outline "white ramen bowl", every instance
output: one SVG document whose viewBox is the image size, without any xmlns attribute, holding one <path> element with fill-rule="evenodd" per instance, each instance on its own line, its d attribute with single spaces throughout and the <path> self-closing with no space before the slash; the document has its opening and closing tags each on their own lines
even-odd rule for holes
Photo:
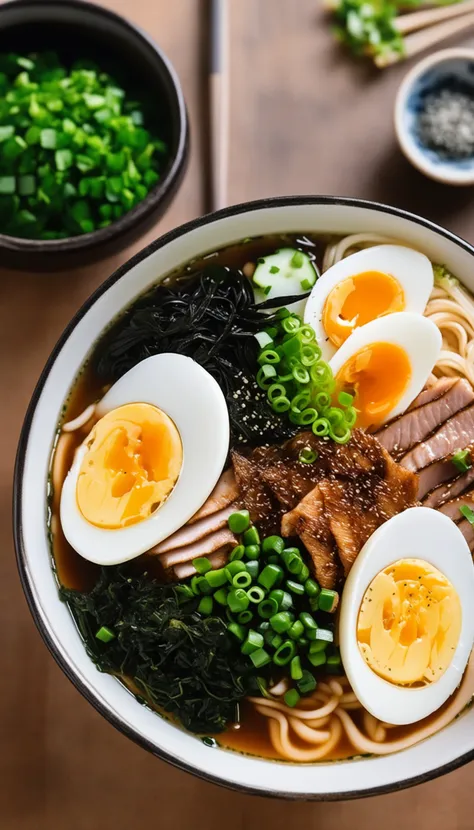
<svg viewBox="0 0 474 830">
<path fill-rule="evenodd" d="M 47 483 L 51 449 L 63 404 L 80 369 L 95 341 L 120 311 L 164 276 L 194 258 L 252 236 L 294 231 L 344 234 L 368 231 L 400 240 L 420 250 L 433 260 L 444 264 L 474 291 L 474 248 L 451 233 L 423 219 L 397 209 L 363 201 L 326 197 L 295 197 L 261 201 L 235 206 L 196 220 L 161 237 L 116 271 L 91 297 L 78 312 L 58 342 L 42 374 L 29 407 L 19 444 L 14 487 L 14 534 L 20 575 L 33 617 L 54 658 L 83 695 L 118 729 L 155 755 L 205 779 L 251 793 L 301 799 L 335 800 L 382 793 L 429 780 L 474 759 L 474 711 L 473 707 L 436 735 L 409 749 L 387 756 L 303 765 L 259 759 L 223 749 L 207 747 L 198 738 L 169 723 L 138 702 L 115 678 L 99 672 L 87 655 L 67 606 L 60 601 L 52 568 L 46 523 L 47 507 Z"/>
</svg>

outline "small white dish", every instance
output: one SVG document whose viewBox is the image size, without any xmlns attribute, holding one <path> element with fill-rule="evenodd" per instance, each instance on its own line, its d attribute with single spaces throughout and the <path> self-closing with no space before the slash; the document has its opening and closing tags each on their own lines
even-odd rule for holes
<svg viewBox="0 0 474 830">
<path fill-rule="evenodd" d="M 440 51 L 419 62 L 405 77 L 400 87 L 396 98 L 394 116 L 395 130 L 400 147 L 407 159 L 419 170 L 427 176 L 441 183 L 458 186 L 474 185 L 474 153 L 471 157 L 459 159 L 447 158 L 422 143 L 417 133 L 417 124 L 424 97 L 430 92 L 453 80 L 465 87 L 471 87 L 474 99 L 474 50 L 465 48 L 453 48 Z"/>
</svg>

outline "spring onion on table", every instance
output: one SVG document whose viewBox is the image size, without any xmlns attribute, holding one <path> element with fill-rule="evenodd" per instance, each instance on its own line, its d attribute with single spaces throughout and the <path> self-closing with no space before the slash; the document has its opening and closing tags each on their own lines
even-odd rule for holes
<svg viewBox="0 0 474 830">
<path fill-rule="evenodd" d="M 60 239 L 89 232 L 106 227 L 143 200 L 158 180 L 168 154 L 166 144 L 147 130 L 142 105 L 130 99 L 115 80 L 88 62 L 79 62 L 67 69 L 54 52 L 24 56 L 9 54 L 0 56 L 0 232 L 15 236 L 40 239 Z"/>
<path fill-rule="evenodd" d="M 269 404 L 276 413 L 285 413 L 293 424 L 303 427 L 310 427 L 317 437 L 328 437 L 338 443 L 346 443 L 350 438 L 352 429 L 356 423 L 357 413 L 352 405 L 353 397 L 349 392 L 340 391 L 336 403 L 332 400 L 335 390 L 335 383 L 330 366 L 321 357 L 321 350 L 316 341 L 313 328 L 304 323 L 300 316 L 282 307 L 274 316 L 264 332 L 265 338 L 261 337 L 262 331 L 255 336 L 259 345 L 257 383 L 266 393 Z M 300 463 L 311 464 L 318 458 L 312 448 L 304 448 L 299 455 Z"/>
</svg>

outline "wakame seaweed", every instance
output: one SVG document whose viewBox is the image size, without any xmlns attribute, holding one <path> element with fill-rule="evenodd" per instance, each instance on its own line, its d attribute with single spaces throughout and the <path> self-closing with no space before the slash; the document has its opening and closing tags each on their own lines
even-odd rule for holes
<svg viewBox="0 0 474 830">
<path fill-rule="evenodd" d="M 248 692 L 251 684 L 248 666 L 227 631 L 225 622 L 218 617 L 203 617 L 195 611 L 197 600 L 181 604 L 175 587 L 160 585 L 145 574 L 138 576 L 132 575 L 125 565 L 102 568 L 100 577 L 92 591 L 84 593 L 64 588 L 60 589 L 61 598 L 69 604 L 90 656 L 99 670 L 131 679 L 146 701 L 179 718 L 184 727 L 195 733 L 219 733 L 236 719 L 237 704 Z M 109 628 L 116 637 L 105 644 L 95 637 L 101 627 Z"/>
<path fill-rule="evenodd" d="M 149 356 L 169 352 L 178 353 L 191 357 L 208 371 L 220 385 L 228 405 L 233 441 L 238 442 L 262 443 L 281 441 L 295 433 L 296 429 L 268 406 L 265 395 L 256 383 L 258 345 L 253 335 L 272 320 L 261 312 L 266 303 L 256 306 L 250 281 L 238 270 L 222 266 L 210 265 L 196 274 L 167 286 L 159 285 L 129 308 L 105 336 L 99 345 L 94 369 L 103 383 L 113 383 L 136 364 Z M 278 306 L 278 300 L 272 300 L 272 305 Z M 286 304 L 295 298 L 285 298 Z"/>
</svg>

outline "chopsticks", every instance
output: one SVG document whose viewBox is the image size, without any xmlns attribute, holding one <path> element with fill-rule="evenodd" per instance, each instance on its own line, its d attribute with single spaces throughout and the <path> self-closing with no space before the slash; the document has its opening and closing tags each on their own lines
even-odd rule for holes
<svg viewBox="0 0 474 830">
<path fill-rule="evenodd" d="M 471 13 L 462 13 L 456 9 L 456 15 L 452 15 L 450 19 L 446 19 L 433 26 L 422 22 L 420 27 L 419 22 L 409 20 L 413 17 L 423 21 L 424 15 L 428 16 L 431 12 L 416 12 L 396 19 L 395 24 L 401 33 L 409 33 L 404 38 L 405 51 L 403 57 L 407 59 L 470 27 L 474 25 L 474 3 L 470 2 L 459 4 L 471 7 Z M 389 53 L 375 57 L 375 63 L 380 69 L 400 61 L 399 53 Z M 437 9 L 432 12 L 445 12 L 449 9 Z M 448 15 L 443 15 L 444 19 Z M 419 31 L 414 31 L 415 27 Z"/>
<path fill-rule="evenodd" d="M 474 11 L 474 0 L 464 0 L 455 5 L 451 5 L 432 9 L 418 11 L 398 16 L 395 21 L 396 28 L 403 34 L 407 34 L 411 32 L 446 20 L 450 20 L 467 14 Z"/>
<path fill-rule="evenodd" d="M 220 209 L 227 205 L 228 163 L 229 145 L 229 99 L 228 76 L 228 49 L 229 45 L 228 28 L 228 9 L 227 0 L 210 0 L 210 71 L 209 75 L 210 153 L 211 171 L 210 206 L 212 211 Z"/>
</svg>

